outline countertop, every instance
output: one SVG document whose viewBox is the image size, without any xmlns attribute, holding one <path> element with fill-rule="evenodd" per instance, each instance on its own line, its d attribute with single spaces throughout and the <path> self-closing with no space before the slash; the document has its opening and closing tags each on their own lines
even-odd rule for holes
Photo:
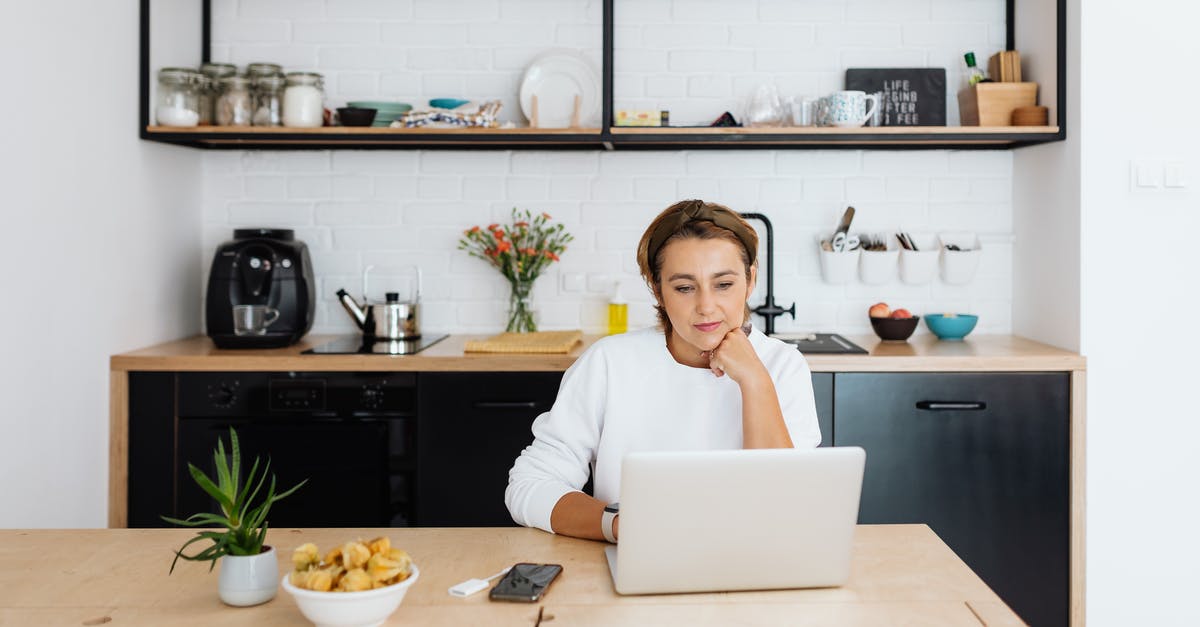
<svg viewBox="0 0 1200 627">
<path fill-rule="evenodd" d="M 417 354 L 402 356 L 370 355 L 301 355 L 302 351 L 339 337 L 330 335 L 308 335 L 294 346 L 278 349 L 246 350 L 217 349 L 207 336 L 196 336 L 111 356 L 110 369 L 116 371 L 442 371 L 456 372 L 501 371 L 562 371 L 569 367 L 584 349 L 603 336 L 585 334 L 583 343 L 568 354 L 540 355 L 463 353 L 466 341 L 489 336 L 454 334 Z M 1074 371 L 1085 369 L 1086 359 L 1076 353 L 1013 335 L 972 335 L 961 341 L 939 341 L 934 335 L 917 335 L 908 342 L 883 342 L 873 335 L 846 337 L 868 351 L 868 355 L 806 355 L 811 371 L 820 372 Z"/>
<path fill-rule="evenodd" d="M 315 542 L 322 551 L 351 539 L 388 535 L 393 545 L 409 551 L 422 572 L 387 624 L 426 625 L 536 625 L 540 609 L 543 624 L 581 626 L 624 625 L 892 625 L 998 626 L 1023 624 L 1010 608 L 925 525 L 859 526 L 856 531 L 850 581 L 842 588 L 621 597 L 614 592 L 601 543 L 564 537 L 524 528 L 270 529 L 266 542 L 277 547 L 281 577 L 290 567 L 290 550 L 305 542 Z M 187 529 L 112 529 L 104 530 L 0 530 L 0 625 L 220 625 L 224 627 L 308 624 L 282 588 L 274 600 L 248 609 L 224 606 L 217 597 L 217 570 L 209 572 L 207 564 L 182 562 L 168 575 L 173 550 L 195 533 Z M 560 563 L 565 569 L 539 604 L 489 602 L 485 591 L 463 600 L 447 595 L 448 586 L 469 578 L 486 576 L 519 561 Z"/>
</svg>

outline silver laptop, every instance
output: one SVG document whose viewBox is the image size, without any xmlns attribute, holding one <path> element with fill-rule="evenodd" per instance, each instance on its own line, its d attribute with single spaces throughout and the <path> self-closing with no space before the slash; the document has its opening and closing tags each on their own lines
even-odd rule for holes
<svg viewBox="0 0 1200 627">
<path fill-rule="evenodd" d="M 632 453 L 623 457 L 618 544 L 605 549 L 617 593 L 626 594 L 751 590 L 839 586 L 848 579 L 866 452 L 857 447 L 834 448 Z"/>
</svg>

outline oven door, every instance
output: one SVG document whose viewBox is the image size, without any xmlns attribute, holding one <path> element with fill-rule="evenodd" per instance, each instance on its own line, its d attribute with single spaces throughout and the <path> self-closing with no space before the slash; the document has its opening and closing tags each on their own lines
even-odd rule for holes
<svg viewBox="0 0 1200 627">
<path fill-rule="evenodd" d="M 178 451 L 176 472 L 179 518 L 198 512 L 219 513 L 217 504 L 191 478 L 187 465 L 190 461 L 211 477 L 215 477 L 213 454 L 219 437 L 229 447 L 229 427 L 235 428 L 239 438 L 243 478 L 258 456 L 260 469 L 269 462 L 269 472 L 276 476 L 276 492 L 283 492 L 307 478 L 307 483 L 293 494 L 273 505 L 266 519 L 272 527 L 354 527 L 389 526 L 392 516 L 389 494 L 389 421 L 384 419 L 304 418 L 184 418 L 179 421 Z M 269 476 L 256 502 L 260 503 L 270 483 Z"/>
</svg>

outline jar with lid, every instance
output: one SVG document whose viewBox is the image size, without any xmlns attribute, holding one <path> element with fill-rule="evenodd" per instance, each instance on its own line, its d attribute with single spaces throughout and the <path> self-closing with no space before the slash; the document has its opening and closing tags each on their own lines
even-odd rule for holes
<svg viewBox="0 0 1200 627">
<path fill-rule="evenodd" d="M 254 112 L 252 122 L 254 126 L 283 126 L 282 110 L 283 92 L 285 85 L 285 78 L 281 75 L 260 76 L 253 90 L 254 106 Z"/>
<path fill-rule="evenodd" d="M 221 79 L 236 74 L 236 66 L 226 63 L 205 63 L 201 65 L 200 72 L 203 76 L 203 82 L 199 88 L 199 101 L 200 125 L 212 124 L 215 117 L 215 109 L 216 101 L 220 93 Z"/>
<path fill-rule="evenodd" d="M 215 120 L 218 125 L 225 126 L 250 126 L 253 109 L 249 79 L 243 76 L 234 75 L 226 77 L 221 80 L 221 90 L 216 102 Z"/>
<path fill-rule="evenodd" d="M 158 72 L 155 118 L 157 124 L 164 126 L 183 127 L 194 127 L 198 125 L 200 117 L 199 110 L 199 88 L 202 82 L 202 75 L 197 71 L 187 68 L 178 68 L 166 67 Z"/>
<path fill-rule="evenodd" d="M 246 76 L 251 80 L 252 84 L 256 82 L 258 78 L 265 76 L 279 75 L 283 75 L 282 65 L 271 63 L 257 62 L 247 64 Z"/>
<path fill-rule="evenodd" d="M 309 128 L 322 127 L 324 120 L 324 109 L 323 102 L 324 96 L 322 75 L 311 72 L 291 72 L 286 75 L 286 86 L 284 91 L 283 118 L 284 126 Z"/>
</svg>

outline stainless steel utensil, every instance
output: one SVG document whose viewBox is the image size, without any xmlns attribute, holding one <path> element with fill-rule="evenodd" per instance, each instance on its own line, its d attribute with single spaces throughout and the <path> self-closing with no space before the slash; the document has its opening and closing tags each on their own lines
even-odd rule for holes
<svg viewBox="0 0 1200 627">
<path fill-rule="evenodd" d="M 421 287 L 420 267 L 412 266 L 415 273 L 415 288 L 410 301 L 400 301 L 399 292 L 387 292 L 383 303 L 370 303 L 367 296 L 368 290 L 368 275 L 375 265 L 365 267 L 363 274 L 363 305 L 359 305 L 350 294 L 343 289 L 338 290 L 337 295 L 343 306 L 353 319 L 365 336 L 379 340 L 407 340 L 421 337 L 419 321 L 419 302 Z"/>
<path fill-rule="evenodd" d="M 831 241 L 831 245 L 834 252 L 844 252 L 847 250 L 852 250 L 857 243 L 857 238 L 854 238 L 854 242 L 853 246 L 848 240 L 852 237 L 847 235 L 855 213 L 854 207 L 850 206 L 845 211 Z"/>
</svg>

